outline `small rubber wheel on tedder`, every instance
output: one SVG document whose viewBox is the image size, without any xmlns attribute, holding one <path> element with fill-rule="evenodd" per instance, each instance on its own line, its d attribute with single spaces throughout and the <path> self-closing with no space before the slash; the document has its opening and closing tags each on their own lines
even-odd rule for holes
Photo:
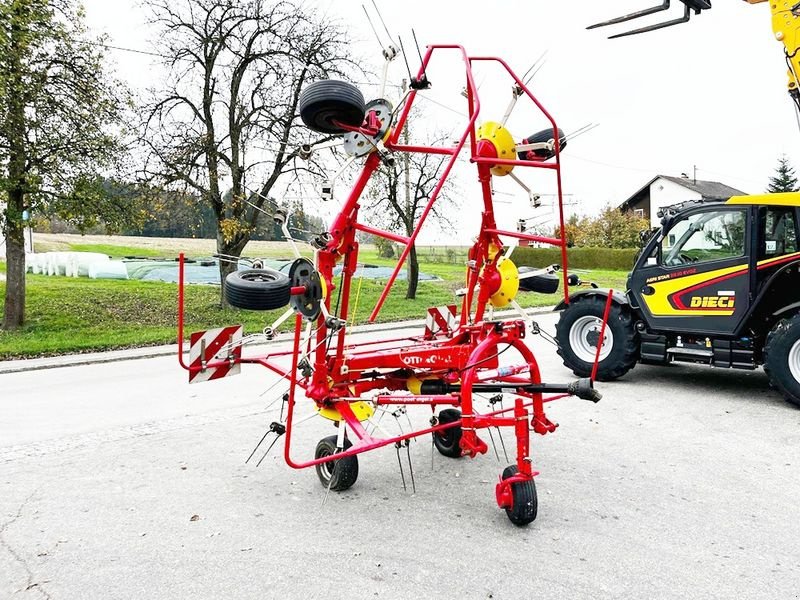
<svg viewBox="0 0 800 600">
<path fill-rule="evenodd" d="M 270 310 L 285 307 L 290 301 L 290 282 L 288 276 L 278 271 L 271 269 L 249 269 L 230 273 L 225 279 L 224 292 L 226 301 L 232 306 L 243 309 L 256 310 Z"/>
<path fill-rule="evenodd" d="M 545 149 L 538 149 L 536 150 L 529 150 L 518 152 L 518 158 L 521 160 L 548 160 L 555 156 L 555 152 Z M 524 139 L 522 144 L 531 144 L 544 142 L 548 142 L 554 139 L 553 130 L 551 127 L 537 132 Z M 558 134 L 560 139 L 559 146 L 559 151 L 563 152 L 567 145 L 567 139 L 562 130 L 558 128 Z"/>
<path fill-rule="evenodd" d="M 764 349 L 764 368 L 772 385 L 782 393 L 788 402 L 800 407 L 800 314 L 796 314 L 790 318 L 782 320 L 775 324 L 766 337 Z"/>
<path fill-rule="evenodd" d="M 525 277 L 520 277 L 519 284 L 520 291 L 526 291 L 550 294 L 557 292 L 559 285 L 560 279 L 557 275 L 546 273 Z M 525 274 L 535 269 L 526 266 L 522 266 L 518 268 L 520 276 Z"/>
<path fill-rule="evenodd" d="M 353 85 L 345 81 L 333 80 L 323 80 L 312 83 L 302 91 L 298 101 L 298 110 L 304 124 L 310 129 L 316 132 L 326 134 L 341 134 L 346 132 L 339 124 L 355 127 L 361 126 L 364 120 L 366 111 L 364 98 L 360 91 Z"/>
<path fill-rule="evenodd" d="M 347 490 L 356 482 L 358 475 L 358 457 L 354 455 L 315 465 L 316 471 L 322 486 L 336 492 Z M 334 435 L 323 438 L 318 442 L 315 452 L 315 459 L 331 456 L 337 453 L 337 444 L 338 436 Z M 345 437 L 343 450 L 350 448 L 353 444 Z"/>
<path fill-rule="evenodd" d="M 455 426 L 450 428 L 438 431 L 432 433 L 433 443 L 437 449 L 442 455 L 453 458 L 458 458 L 462 456 L 462 450 L 460 446 L 460 442 L 462 435 L 462 430 L 460 426 Z M 439 424 L 446 424 L 461 420 L 461 412 L 456 409 L 444 409 L 439 413 L 438 418 Z"/>
<path fill-rule="evenodd" d="M 628 309 L 616 302 L 612 302 L 603 341 L 599 340 L 606 303 L 606 298 L 599 296 L 577 297 L 563 310 L 556 327 L 557 352 L 562 357 L 564 365 L 572 370 L 578 377 L 589 377 L 592 372 L 598 345 L 602 345 L 596 380 L 607 381 L 617 379 L 634 367 L 639 358 L 640 352 L 639 336 L 634 327 L 632 315 Z"/>
<path fill-rule="evenodd" d="M 511 484 L 512 499 L 512 506 L 505 508 L 508 518 L 514 525 L 521 526 L 526 526 L 535 520 L 538 512 L 538 499 L 534 480 L 530 479 L 522 482 L 518 482 Z M 510 465 L 503 470 L 502 477 L 503 481 L 519 473 L 517 465 Z"/>
</svg>

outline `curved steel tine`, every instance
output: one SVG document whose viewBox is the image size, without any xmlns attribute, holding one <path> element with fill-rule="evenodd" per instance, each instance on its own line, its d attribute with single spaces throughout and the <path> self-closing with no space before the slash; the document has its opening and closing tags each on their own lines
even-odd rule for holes
<svg viewBox="0 0 800 600">
<path fill-rule="evenodd" d="M 410 454 L 410 439 L 406 439 L 404 444 L 406 448 L 407 459 L 412 487 L 412 493 L 416 494 L 415 480 L 412 461 Z"/>
<path fill-rule="evenodd" d="M 663 0 L 661 5 L 656 6 L 632 13 L 631 13 L 602 22 L 588 26 L 586 29 L 592 29 L 606 26 L 620 23 L 667 10 L 670 8 L 670 0 Z"/>
<path fill-rule="evenodd" d="M 640 34 L 668 27 L 687 22 L 690 20 L 691 10 L 690 5 L 686 4 L 683 17 L 651 25 L 614 35 L 608 37 L 609 39 L 613 39 Z"/>
</svg>

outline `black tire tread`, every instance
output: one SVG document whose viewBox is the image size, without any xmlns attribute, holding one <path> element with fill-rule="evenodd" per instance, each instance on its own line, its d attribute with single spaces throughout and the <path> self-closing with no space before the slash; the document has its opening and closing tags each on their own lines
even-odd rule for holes
<svg viewBox="0 0 800 600">
<path fill-rule="evenodd" d="M 332 461 L 334 471 L 330 475 L 327 470 L 330 463 L 324 463 L 316 465 L 316 471 L 321 483 L 326 489 L 330 486 L 330 490 L 338 492 L 344 491 L 353 486 L 358 477 L 358 457 L 354 455 Z M 323 438 L 318 443 L 315 452 L 315 459 L 336 453 L 338 438 L 337 434 Z M 343 450 L 350 448 L 353 444 L 345 437 Z"/>
<path fill-rule="evenodd" d="M 800 312 L 789 318 L 778 321 L 768 333 L 765 340 L 763 366 L 771 385 L 781 392 L 787 401 L 796 406 L 800 407 L 800 383 L 795 380 L 788 367 L 787 356 L 790 349 L 800 336 Z"/>
<path fill-rule="evenodd" d="M 521 291 L 549 294 L 557 293 L 559 287 L 560 277 L 554 274 L 543 273 L 530 277 L 520 278 L 519 288 Z M 533 268 L 524 266 L 518 268 L 520 275 L 530 272 Z"/>
<path fill-rule="evenodd" d="M 554 139 L 553 132 L 553 127 L 536 132 L 524 139 L 522 143 L 535 144 L 533 143 L 549 142 L 549 140 Z M 563 152 L 567 145 L 567 140 L 562 129 L 558 128 L 558 133 L 560 141 L 559 146 L 559 151 Z M 555 152 L 548 152 L 544 150 L 533 151 L 540 159 L 547 160 L 555 156 Z M 518 158 L 522 160 L 526 160 L 527 151 L 518 152 Z"/>
<path fill-rule="evenodd" d="M 298 111 L 304 124 L 314 131 L 326 134 L 339 134 L 345 131 L 332 123 L 333 119 L 350 126 L 357 127 L 362 124 L 366 110 L 364 98 L 360 90 L 348 82 L 337 80 L 322 80 L 312 83 L 303 90 L 298 101 Z"/>
<path fill-rule="evenodd" d="M 284 307 L 290 302 L 290 281 L 287 275 L 271 269 L 248 269 L 241 271 L 235 271 L 227 275 L 224 286 L 224 295 L 227 302 L 234 307 L 249 310 L 271 310 Z M 251 277 L 263 277 L 264 281 L 256 281 L 247 279 Z"/>
<path fill-rule="evenodd" d="M 462 430 L 460 426 L 456 426 L 442 431 L 433 433 L 433 444 L 441 455 L 453 458 L 460 458 L 462 455 L 462 450 L 460 446 L 460 442 L 462 435 Z M 451 423 L 461 419 L 461 411 L 451 408 L 440 411 L 438 418 L 439 424 Z"/>
<path fill-rule="evenodd" d="M 611 355 L 602 360 L 598 366 L 597 381 L 609 381 L 619 378 L 635 367 L 640 355 L 640 346 L 639 337 L 633 325 L 633 317 L 630 310 L 616 302 L 612 302 L 607 327 L 612 327 L 615 347 L 620 339 L 622 344 L 615 363 L 608 363 Z M 587 377 L 591 375 L 593 364 L 582 361 L 568 348 L 570 328 L 574 319 L 570 318 L 574 313 L 576 319 L 581 316 L 592 315 L 602 319 L 605 309 L 606 299 L 599 296 L 575 298 L 562 313 L 556 327 L 557 352 L 566 367 L 572 370 L 576 376 Z"/>
<path fill-rule="evenodd" d="M 519 482 L 512 484 L 511 488 L 512 492 L 512 507 L 504 509 L 510 521 L 515 525 L 520 527 L 528 525 L 535 520 L 538 512 L 538 499 L 534 479 L 523 482 Z M 510 465 L 504 469 L 502 476 L 503 481 L 519 473 L 517 465 Z"/>
</svg>

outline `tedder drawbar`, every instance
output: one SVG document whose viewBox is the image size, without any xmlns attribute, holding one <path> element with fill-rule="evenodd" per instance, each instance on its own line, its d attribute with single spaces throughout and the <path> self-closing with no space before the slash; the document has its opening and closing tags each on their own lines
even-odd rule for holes
<svg viewBox="0 0 800 600">
<path fill-rule="evenodd" d="M 313 239 L 314 261 L 302 257 L 293 244 L 296 257 L 287 274 L 264 267 L 233 271 L 224 282 L 225 299 L 235 307 L 261 310 L 290 306 L 279 320 L 256 337 L 271 339 L 277 326 L 294 316 L 294 335 L 291 347 L 251 356 L 242 355 L 241 326 L 193 334 L 188 364 L 183 357 L 183 258 L 179 294 L 179 359 L 193 381 L 212 379 L 239 369 L 241 363 L 260 364 L 282 377 L 288 385 L 280 420 L 272 423 L 263 438 L 284 436 L 284 460 L 293 468 L 314 467 L 327 490 L 344 491 L 354 484 L 358 475 L 358 454 L 386 446 L 405 449 L 412 438 L 430 435 L 437 450 L 447 457 L 478 456 L 489 449 L 480 434 L 493 428 L 510 428 L 516 441 L 516 460 L 503 471 L 496 486 L 496 501 L 515 525 L 527 525 L 537 517 L 537 498 L 530 449 L 530 432 L 546 435 L 558 427 L 545 416 L 544 403 L 571 395 L 597 402 L 600 398 L 589 377 L 562 384 L 544 383 L 535 356 L 525 341 L 526 332 L 543 333 L 514 299 L 520 288 L 537 289 L 537 278 L 544 282 L 540 291 L 556 292 L 558 280 L 543 269 L 521 273 L 509 257 L 514 246 L 503 245 L 502 237 L 554 245 L 561 249 L 564 298 L 568 302 L 560 156 L 567 139 L 551 116 L 507 64 L 497 57 L 471 56 L 459 45 L 429 45 L 418 73 L 396 107 L 382 97 L 366 103 L 358 88 L 344 81 L 324 80 L 310 84 L 300 96 L 299 111 L 303 123 L 314 132 L 338 137 L 349 162 L 364 161 L 348 197 L 327 231 Z M 480 228 L 467 256 L 465 287 L 457 292 L 461 308 L 430 309 L 424 334 L 408 338 L 363 342 L 353 341 L 348 321 L 352 285 L 358 269 L 359 233 L 382 237 L 405 247 L 369 318 L 374 322 L 444 184 L 460 156 L 476 166 L 482 199 Z M 402 153 L 425 153 L 445 156 L 443 171 L 409 237 L 372 227 L 359 220 L 360 198 L 382 162 L 392 161 Z M 434 55 L 456 56 L 465 73 L 466 123 L 456 142 L 447 146 L 410 145 L 399 142 L 414 102 L 430 85 L 426 73 Z M 561 238 L 498 229 L 493 198 L 493 178 L 509 176 L 534 198 L 514 169 L 542 169 L 556 177 Z M 500 122 L 480 121 L 481 101 L 472 71 L 478 62 L 493 67 L 510 79 L 512 98 Z M 296 403 L 302 395 L 314 404 L 314 414 L 334 422 L 336 433 L 319 441 L 313 459 L 301 460 L 292 453 L 294 427 L 303 419 L 296 416 Z M 505 125 L 520 98 L 528 99 L 549 124 L 548 128 L 517 142 Z M 410 407 L 425 407 L 432 415 L 423 427 L 415 430 L 409 417 L 408 427 L 390 432 L 379 421 L 384 414 L 404 414 Z M 518 319 L 494 319 L 494 308 L 516 308 Z M 284 213 L 273 215 L 291 242 Z M 332 196 L 333 180 L 323 184 L 323 195 Z M 388 64 L 397 50 L 383 52 Z M 597 338 L 605 339 L 605 320 Z M 336 278 L 333 270 L 340 264 L 342 273 Z"/>
</svg>

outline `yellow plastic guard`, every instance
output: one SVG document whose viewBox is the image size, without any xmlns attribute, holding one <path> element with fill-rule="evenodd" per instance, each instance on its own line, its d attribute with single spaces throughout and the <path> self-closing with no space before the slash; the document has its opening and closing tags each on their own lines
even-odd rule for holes
<svg viewBox="0 0 800 600">
<path fill-rule="evenodd" d="M 350 407 L 358 420 L 362 422 L 370 418 L 374 413 L 374 408 L 366 402 L 362 401 L 350 403 Z M 342 421 L 342 417 L 338 410 L 331 408 L 318 408 L 317 411 L 320 416 L 329 420 L 338 422 Z"/>
<path fill-rule="evenodd" d="M 501 277 L 501 283 L 499 288 L 490 298 L 491 304 L 496 308 L 501 308 L 507 306 L 517 295 L 519 288 L 519 275 L 518 270 L 514 263 L 509 259 L 500 259 L 497 269 Z"/>
<path fill-rule="evenodd" d="M 516 155 L 515 150 L 516 145 L 510 132 L 499 123 L 490 121 L 483 124 L 477 129 L 477 138 L 480 140 L 487 140 L 494 146 L 498 158 L 507 159 L 514 159 Z M 490 169 L 493 175 L 502 176 L 509 174 L 513 169 L 513 165 L 496 165 Z"/>
</svg>

